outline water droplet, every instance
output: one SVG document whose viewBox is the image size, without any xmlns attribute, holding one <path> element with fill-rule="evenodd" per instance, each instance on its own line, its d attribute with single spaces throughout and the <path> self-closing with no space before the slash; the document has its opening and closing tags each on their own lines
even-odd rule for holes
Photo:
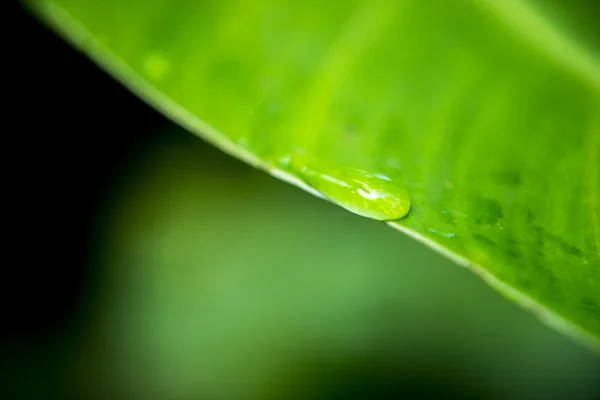
<svg viewBox="0 0 600 400">
<path fill-rule="evenodd" d="M 250 144 L 247 138 L 245 137 L 240 137 L 235 140 L 235 141 L 239 146 L 245 149 L 249 149 L 250 148 Z"/>
<path fill-rule="evenodd" d="M 289 167 L 291 163 L 291 155 L 287 154 L 281 157 L 277 160 L 277 164 L 281 167 L 286 168 L 284 167 Z"/>
<path fill-rule="evenodd" d="M 390 178 L 382 174 L 373 173 L 353 168 L 344 168 L 319 170 L 305 164 L 299 168 L 295 166 L 306 182 L 327 197 L 353 213 L 378 220 L 397 220 L 407 215 L 410 209 L 410 199 L 406 190 L 403 186 L 396 183 Z"/>
<path fill-rule="evenodd" d="M 145 71 L 148 76 L 152 79 L 156 80 L 160 80 L 166 73 L 170 69 L 170 64 L 168 60 L 161 56 L 157 54 L 149 54 L 145 59 L 143 65 Z"/>
</svg>

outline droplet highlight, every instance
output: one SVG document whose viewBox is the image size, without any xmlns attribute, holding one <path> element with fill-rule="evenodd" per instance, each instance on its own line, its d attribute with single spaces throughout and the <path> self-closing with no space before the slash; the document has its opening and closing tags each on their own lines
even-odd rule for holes
<svg viewBox="0 0 600 400">
<path fill-rule="evenodd" d="M 442 236 L 448 238 L 453 238 L 457 235 L 455 233 L 449 232 L 443 232 L 432 228 L 428 228 L 428 232 L 432 233 L 436 235 Z"/>
</svg>

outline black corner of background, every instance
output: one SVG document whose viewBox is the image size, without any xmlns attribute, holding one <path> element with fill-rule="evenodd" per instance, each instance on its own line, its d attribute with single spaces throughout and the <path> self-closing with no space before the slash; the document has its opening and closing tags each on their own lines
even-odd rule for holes
<svg viewBox="0 0 600 400">
<path fill-rule="evenodd" d="M 4 212 L 6 217 L 3 262 L 7 274 L 2 280 L 3 335 L 8 337 L 2 344 L 42 337 L 55 329 L 59 329 L 81 304 L 85 285 L 93 271 L 88 262 L 93 221 L 104 193 L 114 179 L 116 173 L 136 146 L 165 122 L 164 118 L 128 91 L 37 19 L 23 4 L 18 3 L 0 16 L 9 32 L 4 38 L 4 59 L 8 72 L 5 76 L 2 121 L 4 180 Z"/>
</svg>

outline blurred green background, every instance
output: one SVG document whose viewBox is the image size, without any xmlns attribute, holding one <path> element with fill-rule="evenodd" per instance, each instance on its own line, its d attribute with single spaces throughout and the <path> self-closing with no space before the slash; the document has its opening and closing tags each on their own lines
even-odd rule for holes
<svg viewBox="0 0 600 400">
<path fill-rule="evenodd" d="M 350 213 L 238 162 L 171 124 L 19 10 L 21 44 L 10 57 L 15 60 L 13 74 L 22 86 L 9 94 L 13 99 L 9 122 L 19 122 L 23 135 L 13 135 L 24 161 L 33 171 L 17 166 L 6 184 L 13 195 L 10 256 L 16 256 L 16 277 L 6 280 L 22 294 L 3 301 L 8 326 L 2 336 L 3 398 L 160 399 L 316 399 L 320 400 L 413 398 L 510 399 L 594 399 L 600 397 L 600 358 L 550 329 L 494 291 L 473 274 L 383 224 Z M 106 134 L 89 134 L 91 127 Z"/>
<path fill-rule="evenodd" d="M 94 331 L 105 339 L 90 338 L 82 357 L 106 362 L 83 381 L 91 382 L 95 392 L 107 389 L 96 377 L 108 377 L 112 391 L 132 390 L 145 398 L 318 399 L 379 398 L 373 393 L 405 395 L 409 392 L 428 398 L 587 398 L 598 379 L 598 360 L 500 297 L 472 274 L 381 223 L 356 216 L 243 165 L 211 149 L 191 135 L 171 126 L 140 150 L 123 171 L 103 212 L 96 259 L 110 282 L 98 301 Z"/>
</svg>

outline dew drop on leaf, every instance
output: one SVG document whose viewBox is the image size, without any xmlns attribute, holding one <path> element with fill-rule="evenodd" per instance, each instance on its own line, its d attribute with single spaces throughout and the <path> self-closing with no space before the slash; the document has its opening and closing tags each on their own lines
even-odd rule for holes
<svg viewBox="0 0 600 400">
<path fill-rule="evenodd" d="M 353 213 L 378 220 L 387 221 L 400 219 L 407 215 L 410 209 L 410 199 L 405 187 L 382 174 L 374 173 L 354 168 L 344 168 L 321 170 L 305 165 L 299 171 L 306 182 L 320 192 L 326 197 Z"/>
<path fill-rule="evenodd" d="M 167 72 L 170 68 L 170 65 L 167 59 L 157 54 L 149 54 L 144 60 L 143 68 L 145 73 L 152 79 L 157 81 L 161 79 Z"/>
</svg>

